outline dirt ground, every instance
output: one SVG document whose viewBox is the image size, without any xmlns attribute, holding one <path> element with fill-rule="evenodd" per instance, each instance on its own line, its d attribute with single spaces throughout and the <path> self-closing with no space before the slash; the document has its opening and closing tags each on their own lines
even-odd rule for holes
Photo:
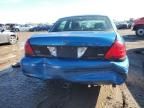
<svg viewBox="0 0 144 108">
<path fill-rule="evenodd" d="M 126 42 L 127 51 L 130 63 L 129 73 L 128 78 L 126 84 L 130 92 L 135 99 L 138 103 L 140 106 L 140 107 L 144 108 L 144 82 L 143 84 L 144 80 L 144 52 L 143 54 L 144 48 L 144 38 L 137 37 L 134 32 L 132 32 L 129 30 L 122 30 L 124 31 L 120 31 L 120 32 L 123 36 Z"/>
<path fill-rule="evenodd" d="M 80 94 L 78 95 L 76 94 L 81 92 L 72 93 L 71 96 L 72 99 L 70 99 L 71 101 L 66 104 L 62 107 L 52 107 L 55 108 L 104 108 L 144 108 L 144 68 L 144 54 L 143 54 L 139 52 L 139 48 L 144 48 L 144 38 L 139 38 L 133 34 L 135 33 L 130 30 L 122 30 L 118 32 L 124 37 L 124 38 L 126 42 L 127 51 L 130 62 L 130 68 L 128 78 L 126 82 L 126 84 L 124 84 L 115 88 L 109 85 L 105 86 L 98 87 L 86 89 L 86 92 L 85 90 Z M 13 63 L 18 62 L 19 62 L 22 57 L 24 56 L 24 52 L 23 50 L 24 44 L 28 37 L 36 33 L 24 32 L 22 33 L 18 33 L 19 38 L 19 42 L 15 45 L 8 45 L 6 44 L 0 45 L 0 75 L 6 72 L 3 70 L 6 69 L 10 67 Z M 47 108 L 45 107 L 49 102 L 45 101 L 47 102 L 41 103 L 39 108 Z M 84 90 L 82 88 L 78 88 L 74 86 L 74 87 L 71 88 L 78 91 L 80 90 Z M 82 105 L 87 102 L 85 101 L 89 102 L 85 105 Z M 89 100 L 85 99 L 89 97 Z M 87 94 L 86 96 L 83 94 Z M 87 105 L 92 104 L 89 106 Z M 2 78 L 1 76 L 0 79 Z"/>
</svg>

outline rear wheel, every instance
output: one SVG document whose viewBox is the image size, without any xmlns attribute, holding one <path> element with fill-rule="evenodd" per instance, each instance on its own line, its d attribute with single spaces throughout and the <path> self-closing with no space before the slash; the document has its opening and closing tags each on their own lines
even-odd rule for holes
<svg viewBox="0 0 144 108">
<path fill-rule="evenodd" d="M 15 36 L 10 36 L 9 39 L 9 44 L 14 45 L 12 44 L 16 44 L 17 40 L 17 37 Z"/>
<path fill-rule="evenodd" d="M 19 32 L 19 29 L 17 28 L 14 30 L 17 32 Z"/>
<path fill-rule="evenodd" d="M 144 36 L 144 28 L 138 28 L 136 31 L 136 35 L 139 36 Z"/>
</svg>

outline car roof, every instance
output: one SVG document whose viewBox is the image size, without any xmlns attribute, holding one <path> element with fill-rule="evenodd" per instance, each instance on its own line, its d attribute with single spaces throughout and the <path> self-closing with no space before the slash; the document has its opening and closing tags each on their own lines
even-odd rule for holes
<svg viewBox="0 0 144 108">
<path fill-rule="evenodd" d="M 61 20 L 64 19 L 70 19 L 83 17 L 107 17 L 109 16 L 101 15 L 80 15 L 76 16 L 72 16 L 60 18 Z"/>
</svg>

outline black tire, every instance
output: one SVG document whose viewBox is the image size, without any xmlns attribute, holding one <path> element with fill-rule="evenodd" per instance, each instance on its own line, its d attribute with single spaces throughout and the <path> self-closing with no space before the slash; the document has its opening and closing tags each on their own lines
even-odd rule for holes
<svg viewBox="0 0 144 108">
<path fill-rule="evenodd" d="M 14 30 L 17 32 L 21 31 L 17 28 Z"/>
<path fill-rule="evenodd" d="M 17 37 L 12 35 L 12 36 L 9 37 L 9 44 L 12 45 L 17 43 Z"/>
<path fill-rule="evenodd" d="M 136 35 L 142 37 L 144 36 L 144 28 L 138 28 L 136 31 Z"/>
</svg>

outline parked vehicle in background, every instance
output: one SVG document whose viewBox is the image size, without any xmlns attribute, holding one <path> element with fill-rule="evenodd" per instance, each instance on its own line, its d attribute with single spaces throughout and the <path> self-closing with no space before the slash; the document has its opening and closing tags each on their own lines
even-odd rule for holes
<svg viewBox="0 0 144 108">
<path fill-rule="evenodd" d="M 0 31 L 4 29 L 4 24 L 0 24 Z"/>
<path fill-rule="evenodd" d="M 127 77 L 129 64 L 126 52 L 126 50 L 123 38 L 119 35 L 114 24 L 107 16 L 95 15 L 90 15 L 86 16 L 75 16 L 62 18 L 57 21 L 49 31 L 49 33 L 41 34 L 36 34 L 31 37 L 27 41 L 25 45 L 25 57 L 21 61 L 21 65 L 23 73 L 28 76 L 35 77 L 42 79 L 65 79 L 63 80 L 74 82 L 86 84 L 110 84 L 117 85 L 124 83 Z"/>
<path fill-rule="evenodd" d="M 5 26 L 4 29 L 7 30 L 12 31 L 13 32 L 18 31 L 17 28 L 14 27 L 19 24 L 10 23 L 8 23 L 3 26 Z"/>
<path fill-rule="evenodd" d="M 30 32 L 39 31 L 48 31 L 49 30 L 51 26 L 50 25 L 46 25 L 42 24 L 44 25 L 38 25 L 34 27 L 29 30 Z"/>
<path fill-rule="evenodd" d="M 128 22 L 117 22 L 115 23 L 118 30 L 119 29 L 126 29 L 130 28 L 130 26 Z"/>
<path fill-rule="evenodd" d="M 127 21 L 128 25 L 128 29 L 131 29 L 133 22 L 131 21 Z"/>
<path fill-rule="evenodd" d="M 18 31 L 22 32 L 26 32 L 30 30 L 32 28 L 36 26 L 29 24 L 25 24 L 23 25 L 15 26 L 15 29 Z"/>
<path fill-rule="evenodd" d="M 19 24 L 15 24 L 13 27 L 13 29 L 15 32 L 19 32 L 21 30 L 21 26 L 23 26 Z"/>
<path fill-rule="evenodd" d="M 5 24 L 5 29 L 8 30 L 15 32 L 18 32 L 19 30 L 19 28 L 20 24 L 8 23 L 9 24 Z"/>
<path fill-rule="evenodd" d="M 9 23 L 10 24 L 5 24 L 6 29 L 14 32 L 26 32 L 30 30 L 30 29 L 34 27 L 34 25 L 28 24 L 23 24 L 25 25 L 21 24 L 17 24 Z"/>
<path fill-rule="evenodd" d="M 1 30 L 0 33 L 0 44 L 4 43 L 15 44 L 16 44 L 17 40 L 18 42 L 18 38 L 17 34 L 8 30 Z"/>
<path fill-rule="evenodd" d="M 13 28 L 15 24 L 10 23 L 6 23 L 8 24 L 5 24 L 5 30 L 8 30 L 13 31 Z"/>
<path fill-rule="evenodd" d="M 132 25 L 132 30 L 135 31 L 136 35 L 139 36 L 144 36 L 144 17 L 134 20 L 133 27 Z"/>
</svg>

